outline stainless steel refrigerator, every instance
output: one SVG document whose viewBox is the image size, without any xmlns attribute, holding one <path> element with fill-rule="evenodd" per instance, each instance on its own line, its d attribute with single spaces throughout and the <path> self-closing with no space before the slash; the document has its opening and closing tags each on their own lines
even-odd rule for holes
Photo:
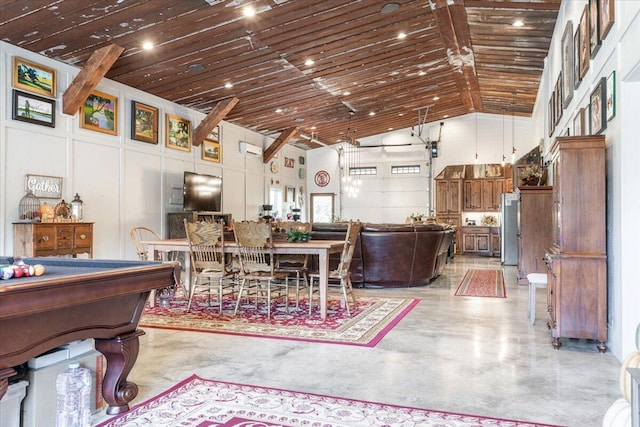
<svg viewBox="0 0 640 427">
<path fill-rule="evenodd" d="M 518 265 L 518 205 L 519 199 L 517 193 L 502 193 L 501 198 L 500 224 L 501 230 L 501 262 L 505 265 Z"/>
</svg>

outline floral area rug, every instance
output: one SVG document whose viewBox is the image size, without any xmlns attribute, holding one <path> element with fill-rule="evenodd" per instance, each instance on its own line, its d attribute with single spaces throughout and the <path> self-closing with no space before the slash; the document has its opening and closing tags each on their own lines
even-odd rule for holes
<svg viewBox="0 0 640 427">
<path fill-rule="evenodd" d="M 312 315 L 308 314 L 308 301 L 304 298 L 296 308 L 294 300 L 290 300 L 288 314 L 283 300 L 273 302 L 270 321 L 267 319 L 266 305 L 262 301 L 256 310 L 254 301 L 241 305 L 236 316 L 232 316 L 236 300 L 230 297 L 223 300 L 223 311 L 220 316 L 217 304 L 210 306 L 207 295 L 195 295 L 191 309 L 187 314 L 187 299 L 180 293 L 170 301 L 169 307 L 146 307 L 140 322 L 141 327 L 145 327 L 195 331 L 283 339 L 342 344 L 373 347 L 414 307 L 418 304 L 419 299 L 403 299 L 358 297 L 356 310 L 351 306 L 352 316 L 349 317 L 337 298 L 328 298 L 327 319 L 323 321 L 320 317 L 315 299 Z"/>
<path fill-rule="evenodd" d="M 134 407 L 130 411 L 102 423 L 95 427 L 124 427 L 143 426 L 166 427 L 295 427 L 303 426 L 344 427 L 400 426 L 407 427 L 477 427 L 481 426 L 502 427 L 555 427 L 549 425 L 436 411 L 319 395 L 248 385 L 209 380 L 193 375 L 163 393 Z"/>
<path fill-rule="evenodd" d="M 455 293 L 456 296 L 491 297 L 506 298 L 506 291 L 504 283 L 503 271 L 499 269 L 470 269 L 466 272 L 465 276 L 459 285 Z"/>
</svg>

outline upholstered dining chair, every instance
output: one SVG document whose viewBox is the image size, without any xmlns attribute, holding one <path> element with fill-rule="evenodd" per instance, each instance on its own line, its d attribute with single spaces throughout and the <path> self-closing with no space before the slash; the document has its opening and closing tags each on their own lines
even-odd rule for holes
<svg viewBox="0 0 640 427">
<path fill-rule="evenodd" d="M 266 297 L 267 313 L 267 318 L 270 319 L 271 313 L 271 303 L 274 298 L 285 298 L 286 309 L 288 313 L 289 283 L 289 272 L 283 272 L 276 271 L 271 224 L 263 222 L 243 221 L 233 221 L 233 228 L 238 251 L 237 253 L 240 266 L 239 277 L 240 282 L 234 316 L 237 312 L 244 293 L 249 297 L 254 295 L 257 308 L 260 295 Z"/>
<path fill-rule="evenodd" d="M 234 279 L 235 272 L 226 264 L 224 253 L 224 228 L 222 223 L 210 222 L 189 222 L 184 218 L 184 224 L 189 247 L 189 255 L 191 260 L 192 280 L 189 289 L 187 312 L 189 312 L 194 295 L 198 292 L 207 293 L 209 297 L 209 303 L 211 307 L 211 290 L 216 289 L 219 313 L 222 313 L 224 295 L 234 295 L 237 283 Z"/>
<path fill-rule="evenodd" d="M 278 272 L 287 272 L 295 280 L 296 290 L 296 307 L 299 307 L 300 295 L 300 288 L 303 284 L 309 296 L 308 263 L 308 255 L 304 254 L 277 254 L 275 267 Z M 308 222 L 283 221 L 278 223 L 278 228 L 286 234 L 293 229 L 305 230 L 311 232 L 312 224 Z"/>
<path fill-rule="evenodd" d="M 351 222 L 350 220 L 345 237 L 345 241 L 339 263 L 336 269 L 329 272 L 328 281 L 328 290 L 339 290 L 347 311 L 348 316 L 351 316 L 351 311 L 349 305 L 348 296 L 351 296 L 355 310 L 357 303 L 353 289 L 349 270 L 355 249 L 358 236 L 362 226 L 360 222 Z M 310 279 L 309 286 L 309 316 L 312 312 L 314 291 L 318 291 L 318 289 L 314 290 L 314 281 L 319 282 L 319 273 L 312 273 L 308 275 Z"/>
</svg>

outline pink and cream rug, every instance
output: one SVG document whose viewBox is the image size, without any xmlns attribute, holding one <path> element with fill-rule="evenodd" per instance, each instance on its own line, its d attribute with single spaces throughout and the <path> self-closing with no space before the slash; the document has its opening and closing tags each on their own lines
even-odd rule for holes
<svg viewBox="0 0 640 427">
<path fill-rule="evenodd" d="M 445 412 L 356 400 L 248 385 L 209 380 L 193 375 L 161 394 L 132 408 L 129 412 L 122 414 L 100 424 L 95 427 L 131 427 L 135 426 L 172 427 L 369 427 L 377 426 L 384 427 L 400 426 L 407 427 L 477 427 L 481 426 L 502 427 L 555 427 L 550 425 Z"/>
<path fill-rule="evenodd" d="M 217 306 L 209 306 L 205 294 L 194 297 L 190 313 L 186 312 L 187 301 L 180 292 L 167 308 L 147 306 L 140 321 L 140 327 L 145 327 L 217 333 L 281 339 L 296 340 L 373 347 L 408 313 L 417 305 L 419 299 L 407 299 L 360 297 L 355 312 L 352 305 L 352 317 L 349 317 L 338 299 L 333 298 L 328 301 L 327 319 L 323 321 L 318 314 L 315 301 L 312 316 L 308 316 L 308 301 L 302 300 L 297 308 L 291 303 L 287 314 L 283 301 L 272 307 L 271 320 L 267 319 L 266 307 L 261 303 L 257 310 L 252 302 L 241 306 L 236 317 L 232 316 L 236 300 L 230 298 L 223 301 L 223 315 L 219 314 Z"/>
<path fill-rule="evenodd" d="M 469 269 L 455 292 L 455 296 L 491 297 L 502 298 L 506 298 L 506 292 L 502 270 L 498 269 Z"/>
</svg>

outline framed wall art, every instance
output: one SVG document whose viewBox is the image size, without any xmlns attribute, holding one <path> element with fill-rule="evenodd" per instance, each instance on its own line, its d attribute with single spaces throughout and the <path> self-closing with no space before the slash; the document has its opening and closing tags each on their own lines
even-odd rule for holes
<svg viewBox="0 0 640 427">
<path fill-rule="evenodd" d="M 17 88 L 41 95 L 52 97 L 56 97 L 56 70 L 34 63 L 18 57 L 13 57 L 13 86 Z"/>
<path fill-rule="evenodd" d="M 573 134 L 574 136 L 578 136 L 583 135 L 584 125 L 584 108 L 580 108 L 576 113 L 574 118 L 573 121 Z"/>
<path fill-rule="evenodd" d="M 211 132 L 204 140 L 202 144 L 202 159 L 213 162 L 220 163 L 221 161 L 221 156 L 220 129 L 217 125 Z"/>
<path fill-rule="evenodd" d="M 552 136 L 555 129 L 555 119 L 554 115 L 555 103 L 555 92 L 551 94 L 548 105 L 548 133 L 550 137 Z"/>
<path fill-rule="evenodd" d="M 585 5 L 580 21 L 579 30 L 580 35 L 579 37 L 580 49 L 579 47 L 580 64 L 579 69 L 580 73 L 580 79 L 584 78 L 588 69 L 589 69 L 590 52 L 589 48 L 590 38 L 589 27 L 590 29 L 589 14 L 589 6 Z"/>
<path fill-rule="evenodd" d="M 159 112 L 158 108 L 149 106 L 136 101 L 131 101 L 131 139 L 154 144 L 158 144 L 159 122 Z"/>
<path fill-rule="evenodd" d="M 573 83 L 574 75 L 574 54 L 573 49 L 574 45 L 573 34 L 573 28 L 572 21 L 568 21 L 565 27 L 561 42 L 562 50 L 562 104 L 563 108 L 567 108 L 573 97 L 574 81 Z"/>
<path fill-rule="evenodd" d="M 615 0 L 599 0 L 599 36 L 601 41 L 605 39 L 615 21 Z"/>
<path fill-rule="evenodd" d="M 558 76 L 556 81 L 555 88 L 555 107 L 554 111 L 555 117 L 555 125 L 557 126 L 562 118 L 563 112 L 563 106 L 562 101 L 563 97 L 562 92 L 562 71 Z"/>
<path fill-rule="evenodd" d="M 606 78 L 602 77 L 599 81 L 590 95 L 590 133 L 593 135 L 598 135 L 605 129 L 607 124 L 606 119 L 606 109 L 605 103 L 606 95 Z"/>
<path fill-rule="evenodd" d="M 574 90 L 578 88 L 580 84 L 582 79 L 580 75 L 580 28 L 579 25 L 573 38 L 573 51 L 574 55 L 573 64 L 573 76 Z"/>
<path fill-rule="evenodd" d="M 589 32 L 590 36 L 589 40 L 590 52 L 590 57 L 594 58 L 600 49 L 601 43 L 599 28 L 600 21 L 599 20 L 599 0 L 589 0 Z"/>
<path fill-rule="evenodd" d="M 37 95 L 20 91 L 13 89 L 12 118 L 14 120 L 51 127 L 55 127 L 55 107 L 56 101 L 51 99 L 44 98 Z"/>
<path fill-rule="evenodd" d="M 60 199 L 62 196 L 62 188 L 63 178 L 61 177 L 26 174 L 25 185 L 27 191 L 31 191 L 36 197 L 41 198 Z"/>
<path fill-rule="evenodd" d="M 113 135 L 117 135 L 117 97 L 98 91 L 92 91 L 81 107 L 80 112 L 80 127 L 96 131 Z"/>
<path fill-rule="evenodd" d="M 166 147 L 178 150 L 190 152 L 192 141 L 191 122 L 178 116 L 167 114 L 166 117 Z"/>
<path fill-rule="evenodd" d="M 615 80 L 616 74 L 615 69 L 608 77 L 606 80 L 606 118 L 607 122 L 614 118 L 616 112 L 615 108 L 616 94 L 616 84 Z"/>
</svg>

